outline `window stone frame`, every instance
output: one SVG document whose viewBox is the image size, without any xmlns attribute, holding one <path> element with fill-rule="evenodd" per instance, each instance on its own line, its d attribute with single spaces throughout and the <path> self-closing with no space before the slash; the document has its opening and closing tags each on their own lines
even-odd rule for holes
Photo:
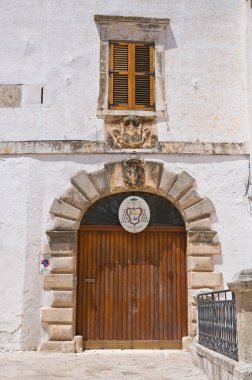
<svg viewBox="0 0 252 380">
<path fill-rule="evenodd" d="M 170 21 L 166 18 L 162 19 L 156 18 L 134 17 L 95 15 L 94 20 L 98 25 L 100 37 L 100 71 L 99 94 L 97 112 L 97 116 L 130 116 L 163 117 L 167 117 L 167 107 L 165 99 L 164 72 L 164 53 L 165 31 Z M 124 41 L 147 42 L 154 42 L 155 46 L 154 52 L 155 66 L 155 111 L 133 110 L 113 110 L 109 109 L 109 43 L 111 40 Z"/>
</svg>

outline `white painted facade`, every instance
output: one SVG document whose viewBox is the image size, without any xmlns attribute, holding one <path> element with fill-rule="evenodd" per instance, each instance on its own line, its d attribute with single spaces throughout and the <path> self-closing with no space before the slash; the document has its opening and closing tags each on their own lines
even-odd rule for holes
<svg viewBox="0 0 252 380">
<path fill-rule="evenodd" d="M 177 173 L 184 170 L 196 179 L 198 192 L 202 196 L 210 198 L 217 210 L 213 228 L 217 231 L 223 254 L 215 258 L 215 271 L 223 272 L 223 289 L 238 270 L 252 267 L 252 216 L 248 199 L 244 196 L 249 176 L 249 168 L 252 127 L 252 10 L 247 0 L 206 0 L 126 1 L 118 0 L 106 3 L 106 8 L 103 1 L 29 0 L 1 0 L 0 84 L 22 84 L 22 94 L 21 107 L 0 108 L 0 143 L 10 142 L 52 140 L 72 140 L 105 141 L 104 119 L 97 116 L 97 101 L 99 93 L 99 65 L 100 43 L 98 28 L 94 21 L 95 14 L 165 18 L 170 18 L 165 47 L 165 92 L 169 118 L 157 120 L 158 141 L 174 142 L 247 143 L 247 154 L 205 155 L 184 154 L 177 155 L 165 153 L 138 151 L 142 159 L 161 160 L 168 169 Z M 51 225 L 50 207 L 54 198 L 60 196 L 69 185 L 69 179 L 79 170 L 90 172 L 103 167 L 104 163 L 128 158 L 133 151 L 123 152 L 117 151 L 94 154 L 64 154 L 56 149 L 43 154 L 8 154 L 3 149 L 0 158 L 0 187 L 1 191 L 0 224 L 0 295 L 1 299 L 0 318 L 0 350 L 37 349 L 45 333 L 41 328 L 40 307 L 49 305 L 49 293 L 43 291 L 39 265 L 42 244 L 47 240 L 46 231 Z M 41 86 L 44 90 L 44 99 L 41 105 Z"/>
</svg>

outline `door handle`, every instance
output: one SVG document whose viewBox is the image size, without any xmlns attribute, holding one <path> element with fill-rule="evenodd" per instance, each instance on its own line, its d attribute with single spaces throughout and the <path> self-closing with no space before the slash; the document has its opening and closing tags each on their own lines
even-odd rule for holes
<svg viewBox="0 0 252 380">
<path fill-rule="evenodd" d="M 85 282 L 88 283 L 95 283 L 96 281 L 96 279 L 87 279 L 89 278 L 85 279 Z"/>
</svg>

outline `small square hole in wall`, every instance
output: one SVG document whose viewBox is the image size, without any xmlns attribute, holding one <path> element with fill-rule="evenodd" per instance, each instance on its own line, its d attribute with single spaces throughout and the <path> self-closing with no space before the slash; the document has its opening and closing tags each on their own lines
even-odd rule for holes
<svg viewBox="0 0 252 380">
<path fill-rule="evenodd" d="M 18 84 L 10 84 L 6 85 L 0 85 L 0 108 L 7 108 L 9 107 L 14 108 L 21 107 L 22 91 L 22 85 Z"/>
</svg>

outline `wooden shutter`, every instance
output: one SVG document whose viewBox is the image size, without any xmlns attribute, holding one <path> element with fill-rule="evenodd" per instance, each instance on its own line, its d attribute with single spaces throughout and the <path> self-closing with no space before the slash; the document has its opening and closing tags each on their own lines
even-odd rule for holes
<svg viewBox="0 0 252 380">
<path fill-rule="evenodd" d="M 128 109 L 129 81 L 129 74 L 128 70 L 129 64 L 129 47 L 128 43 L 112 43 L 110 47 L 110 104 L 111 108 L 116 109 Z"/>
<path fill-rule="evenodd" d="M 110 106 L 111 109 L 129 109 L 154 110 L 154 50 L 153 45 L 140 43 L 118 42 L 110 44 L 110 92 L 109 96 Z"/>
<path fill-rule="evenodd" d="M 135 81 L 134 85 L 135 89 L 134 94 L 135 98 L 134 101 L 136 109 L 154 109 L 154 61 L 153 46 L 144 44 L 135 44 Z"/>
</svg>

